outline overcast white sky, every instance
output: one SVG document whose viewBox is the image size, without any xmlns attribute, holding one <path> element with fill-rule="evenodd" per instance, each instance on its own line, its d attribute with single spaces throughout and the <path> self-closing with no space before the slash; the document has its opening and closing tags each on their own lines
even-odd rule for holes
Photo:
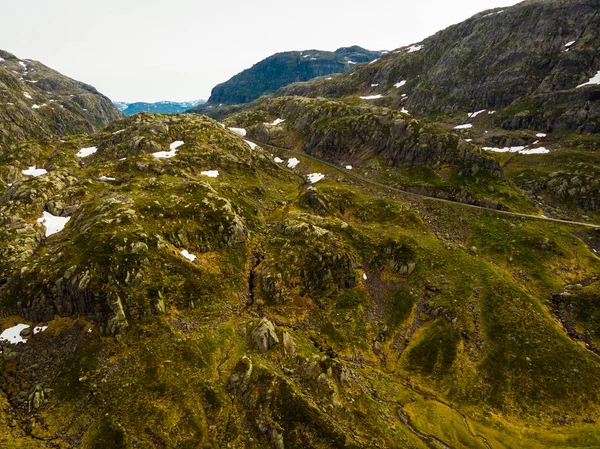
<svg viewBox="0 0 600 449">
<path fill-rule="evenodd" d="M 517 0 L 382 0 L 377 2 L 349 0 L 305 0 L 292 2 L 265 0 L 241 1 L 167 0 L 2 0 L 0 16 L 0 47 L 24 59 L 36 59 L 66 75 L 93 85 L 113 100 L 133 101 L 186 100 L 208 98 L 212 87 L 268 56 L 279 51 L 312 49 L 333 50 L 343 46 L 358 45 L 370 49 L 391 49 L 419 41 L 437 31 L 486 9 L 517 4 Z"/>
</svg>

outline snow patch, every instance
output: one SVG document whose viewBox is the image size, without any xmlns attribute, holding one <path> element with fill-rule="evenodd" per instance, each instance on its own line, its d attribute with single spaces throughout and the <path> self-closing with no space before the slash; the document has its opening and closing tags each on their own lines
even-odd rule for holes
<svg viewBox="0 0 600 449">
<path fill-rule="evenodd" d="M 514 147 L 495 148 L 493 147 L 483 147 L 484 150 L 489 151 L 500 153 L 507 153 L 505 152 L 516 153 L 525 155 L 540 154 L 546 154 L 550 151 L 544 147 L 533 148 L 529 148 L 525 146 L 516 146 Z"/>
<path fill-rule="evenodd" d="M 237 134 L 242 137 L 245 137 L 246 135 L 246 131 L 244 128 L 240 128 L 230 127 L 228 129 L 233 132 Z"/>
<path fill-rule="evenodd" d="M 48 237 L 63 230 L 66 225 L 71 217 L 63 217 L 55 216 L 49 213 L 44 211 L 42 217 L 37 220 L 38 223 L 41 223 L 45 226 L 46 230 L 45 236 Z"/>
<path fill-rule="evenodd" d="M 108 181 L 114 181 L 117 179 L 113 177 L 102 176 L 97 180 L 105 182 Z"/>
<path fill-rule="evenodd" d="M 186 250 L 185 249 L 180 252 L 180 253 L 183 257 L 187 259 L 191 262 L 192 262 L 198 257 L 190 253 Z"/>
<path fill-rule="evenodd" d="M 282 163 L 285 161 L 281 159 L 282 158 L 276 157 L 275 156 L 274 161 L 277 163 Z"/>
<path fill-rule="evenodd" d="M 207 171 L 203 171 L 202 170 L 201 175 L 213 178 L 217 178 L 219 175 L 219 174 L 218 170 L 209 170 Z"/>
<path fill-rule="evenodd" d="M 359 97 L 364 100 L 369 100 L 378 99 L 383 97 L 383 95 L 379 94 L 375 94 L 377 95 L 363 96 Z"/>
<path fill-rule="evenodd" d="M 521 151 L 520 154 L 530 155 L 533 154 L 546 154 L 550 152 L 549 150 L 544 147 L 540 147 L 536 148 L 533 148 Z"/>
<path fill-rule="evenodd" d="M 454 127 L 454 129 L 459 129 L 457 130 L 464 129 L 469 129 L 473 127 L 473 125 L 471 124 L 462 124 L 464 125 L 459 125 Z"/>
<path fill-rule="evenodd" d="M 170 151 L 164 151 L 152 153 L 155 158 L 170 158 L 174 157 L 177 153 L 177 149 L 185 143 L 182 141 L 174 141 L 174 142 L 170 144 Z"/>
<path fill-rule="evenodd" d="M 376 84 L 371 84 L 371 87 L 378 87 L 379 85 L 379 83 L 374 83 Z"/>
<path fill-rule="evenodd" d="M 31 176 L 35 177 L 43 175 L 47 173 L 47 170 L 43 169 L 37 169 L 36 166 L 31 166 L 26 170 L 22 170 L 22 174 L 23 174 L 27 176 Z"/>
<path fill-rule="evenodd" d="M 543 133 L 538 133 L 537 132 L 536 137 L 541 138 L 543 138 L 547 136 L 547 134 Z"/>
<path fill-rule="evenodd" d="M 97 152 L 97 147 L 90 147 L 88 148 L 83 148 L 75 155 L 82 158 L 84 157 L 87 157 Z"/>
<path fill-rule="evenodd" d="M 505 147 L 501 148 L 493 147 L 482 147 L 483 150 L 495 152 L 500 153 L 510 152 L 511 153 L 518 153 L 525 149 L 527 147 L 523 146 L 516 146 L 512 147 Z"/>
<path fill-rule="evenodd" d="M 314 184 L 315 183 L 321 180 L 325 177 L 325 175 L 321 173 L 313 173 L 306 176 L 309 182 Z"/>
<path fill-rule="evenodd" d="M 23 92 L 23 94 L 26 98 L 31 99 L 32 99 L 32 96 L 27 92 Z"/>
<path fill-rule="evenodd" d="M 254 150 L 258 145 L 250 141 L 244 139 L 244 143 L 245 142 L 249 145 L 252 150 Z"/>
<path fill-rule="evenodd" d="M 111 134 L 115 135 L 121 133 L 125 131 L 125 129 L 121 129 L 121 130 L 116 131 Z"/>
<path fill-rule="evenodd" d="M 407 81 L 405 80 L 403 80 L 399 82 L 394 84 L 395 89 L 396 88 L 399 88 L 405 85 Z"/>
<path fill-rule="evenodd" d="M 347 170 L 352 170 L 353 168 L 353 166 L 351 165 L 346 165 L 345 168 Z"/>
<path fill-rule="evenodd" d="M 28 342 L 19 334 L 24 330 L 31 326 L 24 324 L 18 324 L 14 326 L 4 330 L 0 335 L 0 341 L 6 341 L 11 344 L 24 343 Z"/>
<path fill-rule="evenodd" d="M 576 41 L 575 40 L 573 41 L 567 42 L 565 45 L 566 48 L 568 48 L 572 46 Z"/>
<path fill-rule="evenodd" d="M 416 52 L 421 50 L 424 46 L 422 45 L 415 45 L 408 48 L 408 53 Z"/>
<path fill-rule="evenodd" d="M 264 125 L 267 126 L 276 126 L 286 121 L 285 120 L 285 119 L 278 118 L 273 121 L 274 122 L 269 123 L 265 122 Z"/>
<path fill-rule="evenodd" d="M 288 159 L 288 165 L 287 163 L 288 168 L 292 168 L 292 169 L 296 167 L 300 162 L 297 158 L 292 158 Z"/>
<path fill-rule="evenodd" d="M 486 109 L 482 110 L 481 110 L 474 112 L 468 113 L 468 117 L 471 118 L 473 118 L 477 116 L 478 115 L 483 114 L 481 113 L 486 112 Z"/>
<path fill-rule="evenodd" d="M 495 14 L 500 14 L 504 12 L 504 10 L 500 10 L 502 11 L 494 12 L 487 14 L 484 16 L 482 17 L 486 17 L 491 16 Z"/>
<path fill-rule="evenodd" d="M 577 88 L 579 88 L 588 85 L 599 85 L 600 83 L 600 70 L 587 82 L 577 86 Z"/>
<path fill-rule="evenodd" d="M 185 141 L 174 141 L 174 142 L 170 144 L 170 150 L 172 151 L 176 150 L 185 143 L 183 142 Z"/>
<path fill-rule="evenodd" d="M 363 273 L 363 279 L 366 280 L 368 279 L 366 273 Z"/>
<path fill-rule="evenodd" d="M 374 60 L 369 63 L 370 64 L 372 64 L 378 61 L 380 58 L 378 58 Z"/>
<path fill-rule="evenodd" d="M 408 110 L 405 108 L 403 106 L 400 112 L 408 114 L 410 114 Z"/>
</svg>

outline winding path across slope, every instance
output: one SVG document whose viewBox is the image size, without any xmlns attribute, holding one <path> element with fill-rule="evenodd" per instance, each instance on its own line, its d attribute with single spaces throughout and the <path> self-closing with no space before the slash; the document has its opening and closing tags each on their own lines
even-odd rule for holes
<svg viewBox="0 0 600 449">
<path fill-rule="evenodd" d="M 270 148 L 279 151 L 283 151 L 295 155 L 307 158 L 326 165 L 347 175 L 366 183 L 393 191 L 399 193 L 422 199 L 428 199 L 441 202 L 476 209 L 507 215 L 547 221 L 580 226 L 589 227 L 596 229 L 600 229 L 600 225 L 596 224 L 551 218 L 543 216 L 526 214 L 490 208 L 429 196 L 418 194 L 404 190 L 378 182 L 327 161 L 321 159 L 298 151 L 267 144 L 246 137 L 244 138 L 264 148 Z"/>
</svg>

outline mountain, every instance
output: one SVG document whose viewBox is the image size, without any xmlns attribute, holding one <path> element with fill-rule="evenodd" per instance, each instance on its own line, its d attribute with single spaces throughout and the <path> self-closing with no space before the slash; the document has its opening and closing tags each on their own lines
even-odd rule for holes
<svg viewBox="0 0 600 449">
<path fill-rule="evenodd" d="M 130 103 L 118 101 L 113 101 L 113 104 L 121 111 L 125 110 Z"/>
<path fill-rule="evenodd" d="M 143 102 L 128 103 L 122 102 L 114 102 L 115 105 L 123 112 L 125 116 L 133 115 L 140 112 L 148 112 L 164 114 L 175 114 L 180 113 L 202 104 L 206 103 L 206 100 L 194 100 L 196 101 L 178 102 L 164 101 L 151 103 Z"/>
<path fill-rule="evenodd" d="M 236 75 L 229 80 L 213 88 L 207 104 L 193 109 L 196 113 L 217 107 L 222 104 L 226 105 L 251 102 L 263 95 L 272 93 L 284 86 L 299 81 L 306 81 L 319 76 L 323 76 L 345 72 L 358 63 L 370 62 L 381 56 L 382 52 L 366 50 L 358 46 L 340 48 L 333 52 L 317 50 L 295 51 L 278 53 L 265 59 Z"/>
<path fill-rule="evenodd" d="M 589 56 L 596 38 L 597 0 L 546 0 L 481 13 L 430 38 L 339 74 L 294 84 L 244 104 L 214 106 L 210 115 L 141 113 L 116 119 L 92 132 L 55 134 L 51 128 L 20 142 L 30 123 L 17 118 L 0 147 L 0 448 L 272 448 L 277 449 L 374 448 L 533 449 L 597 448 L 600 434 L 600 180 L 594 75 L 598 60 Z M 530 86 L 552 79 L 569 81 L 566 89 L 544 91 Z M 440 70 L 457 84 L 423 84 Z M 393 68 L 414 65 L 415 72 L 403 79 Z M 553 54 L 556 37 L 572 39 Z M 461 59 L 465 46 L 473 50 L 468 63 Z M 482 57 L 495 76 L 480 70 Z M 435 45 L 444 53 L 438 57 L 426 49 Z M 493 90 L 488 99 L 478 86 Z M 349 59 L 353 48 L 340 51 Z"/>
<path fill-rule="evenodd" d="M 483 110 L 498 111 L 493 122 L 505 129 L 531 128 L 542 131 L 571 130 L 586 133 L 600 133 L 600 113 L 597 74 L 600 69 L 596 56 L 600 46 L 600 19 L 596 2 L 587 0 L 552 1 L 529 0 L 509 8 L 482 12 L 459 24 L 450 27 L 420 42 L 388 53 L 372 64 L 359 66 L 333 80 L 319 79 L 282 88 L 276 95 L 322 96 L 338 98 L 353 95 L 369 97 L 377 104 L 399 109 L 404 107 L 416 115 L 438 119 L 440 115 L 450 115 Z"/>
<path fill-rule="evenodd" d="M 340 147 L 332 157 L 343 163 L 372 164 L 391 159 L 394 167 L 413 166 L 413 176 L 420 176 L 419 167 L 442 168 L 449 178 L 478 186 L 481 197 L 494 196 L 492 185 L 509 193 L 500 167 L 480 150 L 453 135 L 397 111 L 364 105 L 350 106 L 333 101 L 292 98 L 264 106 L 264 113 L 288 114 L 284 123 L 269 118 L 269 127 L 307 132 L 298 153 L 243 140 L 244 128 L 230 129 L 205 116 L 140 114 L 115 121 L 99 133 L 33 144 L 26 154 L 15 148 L 4 157 L 18 175 L 0 189 L 0 327 L 13 342 L 1 341 L 0 444 L 15 447 L 273 447 L 277 448 L 374 447 L 555 448 L 596 446 L 600 413 L 599 304 L 600 240 L 595 228 L 476 208 L 389 190 L 370 180 L 312 159 Z M 373 154 L 358 146 L 357 128 L 374 131 Z M 31 177 L 18 170 L 24 162 L 48 171 Z M 433 149 L 413 162 L 422 145 Z M 322 127 L 334 129 L 333 140 Z M 252 120 L 242 114 L 230 120 Z"/>
<path fill-rule="evenodd" d="M 485 11 L 417 43 L 389 52 L 370 64 L 360 64 L 348 72 L 331 77 L 321 77 L 281 88 L 273 96 L 325 97 L 350 104 L 368 104 L 402 111 L 454 133 L 483 148 L 503 166 L 506 177 L 543 208 L 546 215 L 565 218 L 582 216 L 593 221 L 600 219 L 600 167 L 598 158 L 600 123 L 600 86 L 597 74 L 600 69 L 596 55 L 600 47 L 600 27 L 597 2 L 588 0 L 548 1 L 529 0 L 508 8 Z M 218 119 L 255 108 L 260 113 L 266 100 L 262 99 L 248 105 L 233 105 L 203 112 Z M 403 185 L 414 184 L 405 178 Z"/>
<path fill-rule="evenodd" d="M 64 136 L 72 134 L 93 132 L 104 128 L 110 121 L 123 116 L 110 100 L 91 86 L 71 79 L 55 71 L 36 61 L 19 59 L 6 51 L 0 50 L 0 144 L 4 144 L 40 138 L 51 138 L 55 136 Z"/>
</svg>

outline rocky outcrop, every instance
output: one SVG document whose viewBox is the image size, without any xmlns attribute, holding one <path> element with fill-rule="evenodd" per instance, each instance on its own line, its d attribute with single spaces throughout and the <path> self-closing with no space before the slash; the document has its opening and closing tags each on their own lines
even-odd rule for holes
<svg viewBox="0 0 600 449">
<path fill-rule="evenodd" d="M 562 201 L 568 201 L 578 205 L 585 211 L 596 211 L 600 210 L 600 181 L 598 177 L 580 173 L 552 172 L 546 178 L 535 181 L 527 181 L 520 183 L 522 188 L 526 189 L 536 196 L 547 192 L 554 201 L 554 203 L 558 203 Z"/>
<path fill-rule="evenodd" d="M 502 170 L 494 159 L 485 155 L 480 149 L 452 134 L 413 118 L 406 114 L 388 109 L 371 106 L 352 106 L 332 100 L 294 97 L 284 97 L 256 103 L 253 109 L 227 118 L 227 122 L 247 127 L 249 135 L 256 138 L 268 138 L 268 142 L 281 143 L 281 128 L 287 132 L 289 144 L 296 143 L 306 153 L 341 165 L 362 163 L 373 157 L 381 157 L 393 167 L 403 167 L 415 165 L 427 165 L 437 167 L 449 164 L 456 166 L 461 174 L 472 176 L 485 173 L 497 177 L 503 177 Z M 257 122 L 256 118 L 265 115 L 284 118 L 285 122 L 280 127 L 270 127 Z"/>
<path fill-rule="evenodd" d="M 264 353 L 271 349 L 275 345 L 279 343 L 279 339 L 276 334 L 275 327 L 267 318 L 263 318 L 260 322 L 252 332 L 251 337 L 259 352 Z"/>
</svg>

